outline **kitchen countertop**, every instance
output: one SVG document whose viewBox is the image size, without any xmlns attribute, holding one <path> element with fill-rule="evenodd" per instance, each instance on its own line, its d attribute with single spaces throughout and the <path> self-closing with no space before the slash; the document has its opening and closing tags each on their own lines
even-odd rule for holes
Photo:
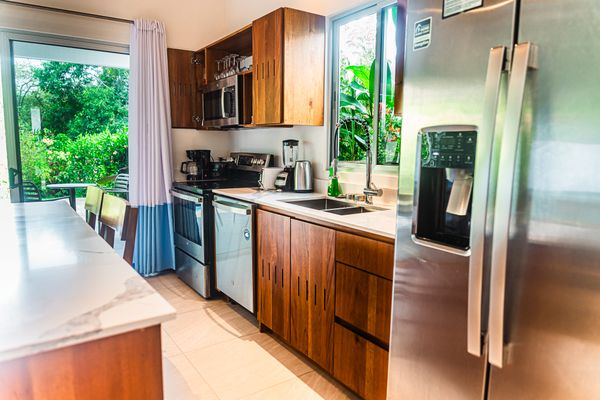
<svg viewBox="0 0 600 400">
<path fill-rule="evenodd" d="M 80 217 L 63 201 L 14 204 L 0 202 L 0 219 L 2 226 L 0 233 L 1 253 L 0 272 L 0 362 L 119 334 L 159 324 L 175 317 L 175 310 Z"/>
<path fill-rule="evenodd" d="M 290 200 L 325 198 L 327 195 L 316 193 L 305 193 L 262 191 L 257 189 L 249 188 L 237 188 L 235 189 L 223 189 L 213 190 L 213 193 L 245 201 L 278 209 L 292 213 L 351 228 L 356 230 L 374 234 L 393 239 L 395 238 L 396 226 L 396 216 L 395 207 L 389 207 L 388 210 L 349 215 L 339 215 L 296 205 L 284 202 Z M 383 207 L 378 204 L 377 207 Z"/>
</svg>

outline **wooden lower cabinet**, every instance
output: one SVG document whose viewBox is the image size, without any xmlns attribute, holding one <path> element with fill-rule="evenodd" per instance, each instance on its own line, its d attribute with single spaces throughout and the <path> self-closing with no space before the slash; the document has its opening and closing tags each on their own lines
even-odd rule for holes
<svg viewBox="0 0 600 400">
<path fill-rule="evenodd" d="M 334 349 L 333 372 L 334 377 L 354 391 L 366 400 L 377 400 L 386 398 L 388 361 L 388 351 L 335 322 L 334 335 Z"/>
<path fill-rule="evenodd" d="M 290 342 L 292 346 L 305 354 L 327 371 L 332 371 L 332 355 L 334 308 L 335 234 L 334 230 L 320 226 L 292 219 L 291 228 L 291 269 L 293 289 L 290 314 L 291 324 Z"/>
<path fill-rule="evenodd" d="M 257 280 L 258 284 L 257 297 L 258 302 L 257 317 L 260 322 L 286 341 L 290 339 L 290 217 L 284 216 L 257 209 Z"/>
<path fill-rule="evenodd" d="M 161 343 L 161 327 L 154 326 L 44 352 L 0 363 L 0 400 L 75 400 L 136 399 L 159 400 L 164 398 L 163 386 Z"/>
<path fill-rule="evenodd" d="M 259 321 L 364 399 L 384 399 L 386 395 L 389 333 L 391 310 L 393 259 L 393 244 L 346 233 L 290 217 L 259 209 L 257 213 L 257 250 L 258 316 Z"/>
<path fill-rule="evenodd" d="M 363 237 L 358 235 L 342 232 L 338 232 L 336 236 L 336 259 L 337 261 L 363 270 L 367 272 L 389 280 L 393 280 L 394 248 L 394 244 Z"/>
<path fill-rule="evenodd" d="M 336 298 L 335 315 L 359 330 L 375 338 L 387 346 L 389 341 L 391 318 L 392 281 L 380 277 L 341 263 L 336 263 L 336 285 L 335 290 Z"/>
</svg>

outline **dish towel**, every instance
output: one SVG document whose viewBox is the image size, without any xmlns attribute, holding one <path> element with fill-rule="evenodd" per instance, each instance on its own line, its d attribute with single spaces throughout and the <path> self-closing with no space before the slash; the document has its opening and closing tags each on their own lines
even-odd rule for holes
<svg viewBox="0 0 600 400">
<path fill-rule="evenodd" d="M 132 24 L 130 54 L 129 123 L 129 138 L 130 202 L 132 207 L 138 207 L 138 224 L 133 263 L 134 268 L 143 276 L 151 276 L 168 269 L 174 269 L 173 214 L 170 193 L 172 178 L 171 126 L 167 58 L 167 50 L 164 24 L 159 21 L 138 20 Z"/>
</svg>

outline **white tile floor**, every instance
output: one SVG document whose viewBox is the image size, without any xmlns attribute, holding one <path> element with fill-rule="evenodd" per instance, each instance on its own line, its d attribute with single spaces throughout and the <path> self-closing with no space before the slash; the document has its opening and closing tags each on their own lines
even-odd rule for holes
<svg viewBox="0 0 600 400">
<path fill-rule="evenodd" d="M 177 318 L 164 324 L 162 330 L 163 352 L 163 368 L 165 399 L 172 400 L 203 399 L 283 399 L 287 400 L 322 399 L 357 399 L 354 396 L 303 358 L 270 335 L 259 332 L 256 319 L 240 306 L 229 304 L 222 300 L 205 300 L 179 280 L 173 272 L 149 279 L 148 281 L 177 311 Z"/>
</svg>

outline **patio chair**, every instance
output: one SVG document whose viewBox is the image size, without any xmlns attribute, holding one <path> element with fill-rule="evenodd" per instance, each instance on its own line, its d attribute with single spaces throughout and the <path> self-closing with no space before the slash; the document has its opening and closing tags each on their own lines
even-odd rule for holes
<svg viewBox="0 0 600 400">
<path fill-rule="evenodd" d="M 113 187 L 105 190 L 106 192 L 111 193 L 123 198 L 128 199 L 129 185 L 129 174 L 125 173 L 119 173 L 116 177 L 114 181 Z"/>
<path fill-rule="evenodd" d="M 42 201 L 42 197 L 41 193 L 39 189 L 33 182 L 27 181 L 22 181 L 23 198 L 24 202 L 37 202 Z"/>
<path fill-rule="evenodd" d="M 55 201 L 69 199 L 69 197 L 65 196 L 57 198 L 47 199 L 43 199 L 41 192 L 37 186 L 33 182 L 29 181 L 23 181 L 21 184 L 23 192 L 23 202 L 34 202 Z"/>
</svg>

